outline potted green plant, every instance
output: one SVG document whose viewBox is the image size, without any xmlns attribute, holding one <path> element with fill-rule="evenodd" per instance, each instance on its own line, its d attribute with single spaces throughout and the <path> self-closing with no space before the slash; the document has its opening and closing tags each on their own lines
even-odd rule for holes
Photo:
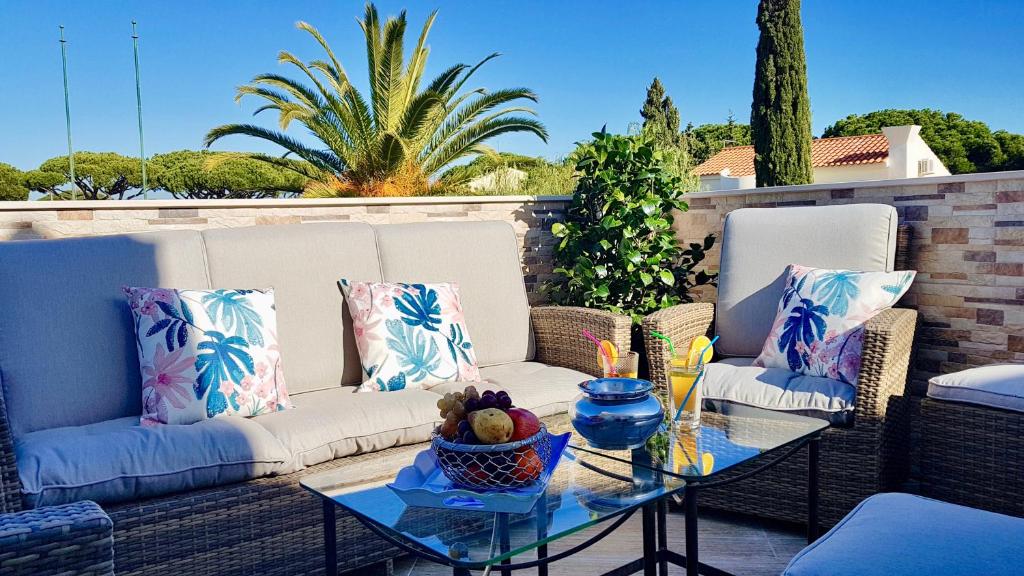
<svg viewBox="0 0 1024 576">
<path fill-rule="evenodd" d="M 576 153 L 578 179 L 565 221 L 553 224 L 551 233 L 560 240 L 554 251 L 555 271 L 561 276 L 544 287 L 553 303 L 596 308 L 630 315 L 634 320 L 633 350 L 643 352 L 639 324 L 646 315 L 666 307 L 693 301 L 691 290 L 698 286 L 716 283 L 716 275 L 694 270 L 714 243 L 714 235 L 709 235 L 701 242 L 682 246 L 673 227 L 675 212 L 688 210 L 681 177 L 668 166 L 662 152 L 644 134 L 628 136 L 610 134 L 604 130 L 593 134 L 593 140 L 580 146 Z"/>
</svg>

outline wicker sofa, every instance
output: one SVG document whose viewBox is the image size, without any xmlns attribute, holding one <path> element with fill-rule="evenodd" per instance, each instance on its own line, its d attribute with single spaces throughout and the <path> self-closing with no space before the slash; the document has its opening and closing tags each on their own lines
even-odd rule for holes
<svg viewBox="0 0 1024 576">
<path fill-rule="evenodd" d="M 717 306 L 709 303 L 684 304 L 653 313 L 642 321 L 652 380 L 663 388 L 669 385 L 671 358 L 667 344 L 652 335 L 653 330 L 668 336 L 676 343 L 687 343 L 699 335 L 718 333 L 717 358 L 707 369 L 730 377 L 751 379 L 731 386 L 774 386 L 781 378 L 767 369 L 750 367 L 773 323 L 784 280 L 782 272 L 791 263 L 824 268 L 862 270 L 894 270 L 898 215 L 890 205 L 863 205 L 735 210 L 725 217 Z M 909 438 L 908 401 L 905 391 L 907 370 L 916 323 L 916 311 L 907 309 L 890 309 L 867 321 L 863 347 L 863 361 L 853 399 L 841 410 L 818 414 L 810 403 L 801 411 L 828 419 L 835 424 L 823 433 L 820 466 L 820 511 L 822 523 L 834 524 L 867 496 L 895 487 L 906 474 Z M 806 517 L 806 459 L 798 455 L 767 471 L 723 489 L 708 491 L 701 501 L 709 506 L 778 519 L 802 522 Z M 799 377 L 809 381 L 782 394 L 782 398 L 826 396 L 842 384 L 823 378 Z M 796 411 L 802 406 L 762 406 Z M 746 472 L 748 467 L 740 467 L 735 474 Z"/>
<path fill-rule="evenodd" d="M 357 223 L 326 223 L 0 243 L 0 302 L 0 374 L 4 390 L 0 414 L 0 491 L 4 513 L 86 499 L 98 501 L 112 521 L 117 574 L 323 574 L 319 504 L 297 484 L 302 476 L 346 466 L 370 479 L 393 474 L 404 453 L 421 449 L 436 421 L 436 391 L 410 390 L 377 394 L 353 394 L 362 377 L 348 313 L 336 283 L 340 279 L 459 282 L 467 322 L 487 387 L 508 390 L 517 403 L 543 416 L 563 411 L 577 392 L 576 384 L 594 370 L 593 349 L 580 334 L 583 327 L 623 348 L 629 346 L 630 320 L 623 316 L 577 308 L 531 308 L 528 303 L 514 230 L 505 222 L 372 225 Z M 187 288 L 274 288 L 283 367 L 295 409 L 250 418 L 216 418 L 213 425 L 140 427 L 141 387 L 131 316 L 120 290 L 123 285 Z M 386 561 L 398 554 L 348 516 L 340 516 L 337 529 L 341 571 Z M 249 459 L 225 459 L 241 441 Z M 187 469 L 166 468 L 183 457 L 189 459 Z"/>
</svg>

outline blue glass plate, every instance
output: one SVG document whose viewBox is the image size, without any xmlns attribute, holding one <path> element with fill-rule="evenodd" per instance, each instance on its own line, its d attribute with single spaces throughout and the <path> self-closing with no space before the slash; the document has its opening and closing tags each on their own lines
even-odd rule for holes
<svg viewBox="0 0 1024 576">
<path fill-rule="evenodd" d="M 417 455 L 413 464 L 400 470 L 394 482 L 386 484 L 409 506 L 449 509 L 462 509 L 476 511 L 515 513 L 526 513 L 530 511 L 546 488 L 552 474 L 568 444 L 570 433 L 560 435 L 549 435 L 551 448 L 550 458 L 537 481 L 527 486 L 498 490 L 474 490 L 457 486 L 442 473 L 432 450 L 427 449 Z"/>
</svg>

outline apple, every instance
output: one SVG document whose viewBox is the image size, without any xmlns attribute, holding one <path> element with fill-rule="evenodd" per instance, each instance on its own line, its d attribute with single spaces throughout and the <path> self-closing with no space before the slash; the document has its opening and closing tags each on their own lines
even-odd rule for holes
<svg viewBox="0 0 1024 576">
<path fill-rule="evenodd" d="M 541 423 L 538 417 L 528 410 L 520 408 L 510 408 L 506 412 L 513 422 L 513 432 L 510 441 L 516 441 L 525 439 L 535 435 L 541 430 Z"/>
<path fill-rule="evenodd" d="M 543 468 L 543 464 L 537 452 L 531 447 L 525 447 L 516 451 L 516 467 L 512 473 L 512 476 L 515 481 L 521 483 L 527 483 L 537 480 L 541 475 Z"/>
</svg>

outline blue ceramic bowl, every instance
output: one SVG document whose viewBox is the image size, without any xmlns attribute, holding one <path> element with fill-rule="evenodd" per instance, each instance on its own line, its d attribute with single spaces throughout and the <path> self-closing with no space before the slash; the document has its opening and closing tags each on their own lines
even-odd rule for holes
<svg viewBox="0 0 1024 576">
<path fill-rule="evenodd" d="M 600 378 L 579 383 L 581 393 L 569 411 L 574 428 L 594 448 L 613 450 L 640 448 L 658 429 L 663 419 L 663 409 L 659 400 L 650 394 L 654 387 L 650 381 L 627 378 Z"/>
</svg>

